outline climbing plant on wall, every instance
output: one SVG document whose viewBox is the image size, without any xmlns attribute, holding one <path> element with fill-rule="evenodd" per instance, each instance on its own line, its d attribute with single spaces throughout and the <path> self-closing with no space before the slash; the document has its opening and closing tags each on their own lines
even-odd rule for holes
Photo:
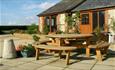
<svg viewBox="0 0 115 70">
<path fill-rule="evenodd" d="M 80 33 L 78 25 L 80 20 L 80 13 L 78 12 L 74 13 L 67 13 L 66 15 L 66 19 L 65 20 L 67 24 L 66 33 L 68 33 L 70 32 L 68 31 L 73 29 L 75 33 Z"/>
</svg>

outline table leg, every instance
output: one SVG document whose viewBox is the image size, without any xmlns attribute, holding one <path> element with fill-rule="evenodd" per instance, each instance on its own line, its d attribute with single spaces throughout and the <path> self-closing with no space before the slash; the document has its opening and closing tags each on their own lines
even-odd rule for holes
<svg viewBox="0 0 115 70">
<path fill-rule="evenodd" d="M 59 56 L 61 60 L 62 51 L 59 51 Z"/>
<path fill-rule="evenodd" d="M 102 55 L 100 50 L 98 49 L 96 49 L 96 52 L 97 60 L 99 60 L 101 63 L 102 59 Z"/>
<path fill-rule="evenodd" d="M 89 57 L 90 57 L 90 48 L 86 47 L 86 56 Z"/>
<path fill-rule="evenodd" d="M 70 53 L 70 51 L 68 51 L 66 55 L 66 64 L 69 65 Z"/>
<path fill-rule="evenodd" d="M 36 60 L 39 60 L 40 49 L 37 48 L 36 51 Z"/>
<path fill-rule="evenodd" d="M 88 47 L 90 43 L 90 38 L 86 38 L 86 56 L 89 57 L 90 57 L 90 48 L 88 48 Z"/>
<path fill-rule="evenodd" d="M 56 45 L 60 46 L 61 44 L 61 39 L 59 38 L 57 38 L 55 39 L 56 43 L 55 41 Z"/>
</svg>

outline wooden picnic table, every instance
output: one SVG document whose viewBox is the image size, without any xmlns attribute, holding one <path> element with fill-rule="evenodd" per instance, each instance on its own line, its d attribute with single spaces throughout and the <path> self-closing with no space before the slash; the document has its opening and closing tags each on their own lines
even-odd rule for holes
<svg viewBox="0 0 115 70">
<path fill-rule="evenodd" d="M 94 35 L 91 34 L 56 34 L 52 35 L 47 35 L 47 37 L 52 39 L 52 43 L 59 46 L 62 46 L 62 42 L 60 42 L 66 39 L 77 39 L 75 40 L 80 39 L 85 39 L 86 41 L 87 46 L 86 47 L 86 54 L 89 58 L 89 53 L 90 55 L 89 51 L 88 46 L 90 38 Z"/>
<path fill-rule="evenodd" d="M 47 35 L 47 37 L 52 38 L 52 42 L 57 44 L 57 45 L 61 46 L 61 41 L 65 39 L 77 39 L 75 40 L 80 39 L 86 39 L 88 42 L 89 38 L 90 38 L 94 35 L 90 34 L 55 34 L 53 35 Z"/>
</svg>

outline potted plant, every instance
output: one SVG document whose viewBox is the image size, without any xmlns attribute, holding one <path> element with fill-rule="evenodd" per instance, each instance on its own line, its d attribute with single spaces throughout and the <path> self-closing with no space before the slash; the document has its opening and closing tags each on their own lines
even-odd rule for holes
<svg viewBox="0 0 115 70">
<path fill-rule="evenodd" d="M 21 51 L 22 51 L 24 46 L 20 44 L 15 47 L 15 48 L 17 55 L 17 57 L 22 57 Z"/>
<path fill-rule="evenodd" d="M 40 37 L 39 37 L 35 35 L 33 35 L 33 40 L 35 41 L 39 41 Z"/>
<path fill-rule="evenodd" d="M 21 50 L 21 53 L 23 57 L 31 57 L 35 55 L 35 51 L 34 47 L 30 44 L 26 45 L 28 46 L 24 46 L 23 50 Z"/>
</svg>

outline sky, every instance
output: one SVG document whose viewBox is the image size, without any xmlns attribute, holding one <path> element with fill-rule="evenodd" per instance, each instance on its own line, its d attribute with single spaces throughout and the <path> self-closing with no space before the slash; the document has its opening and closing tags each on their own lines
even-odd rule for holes
<svg viewBox="0 0 115 70">
<path fill-rule="evenodd" d="M 61 0 L 0 0 L 0 26 L 7 25 L 29 25 L 34 23 L 38 24 L 38 17 L 35 15 L 37 15 L 43 11 L 54 5 L 60 1 Z"/>
</svg>

